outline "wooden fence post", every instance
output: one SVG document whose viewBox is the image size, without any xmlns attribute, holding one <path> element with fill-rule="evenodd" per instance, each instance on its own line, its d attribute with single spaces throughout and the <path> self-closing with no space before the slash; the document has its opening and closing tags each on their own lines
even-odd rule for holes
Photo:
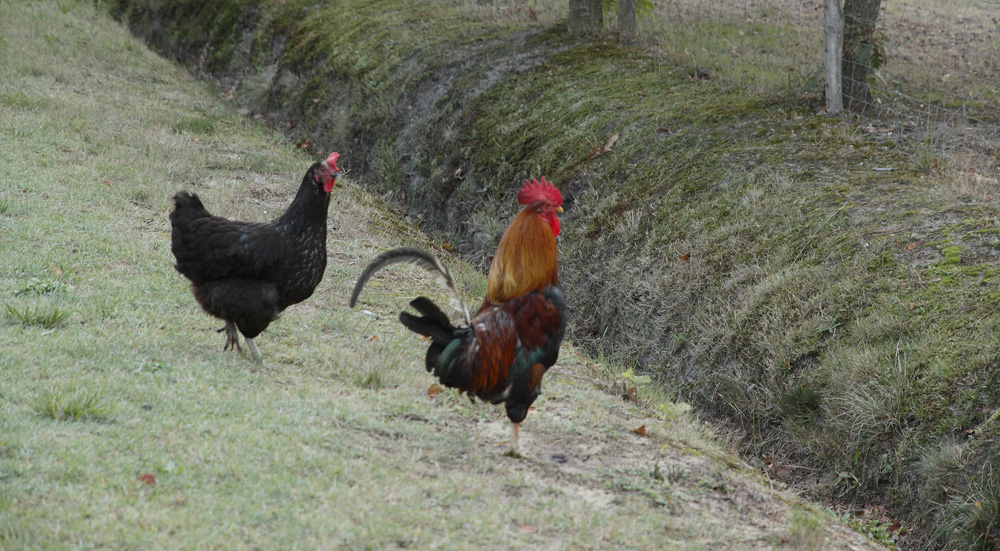
<svg viewBox="0 0 1000 551">
<path fill-rule="evenodd" d="M 827 114 L 839 114 L 843 108 L 842 67 L 844 24 L 844 12 L 840 0 L 824 0 L 824 28 L 825 102 Z"/>
</svg>

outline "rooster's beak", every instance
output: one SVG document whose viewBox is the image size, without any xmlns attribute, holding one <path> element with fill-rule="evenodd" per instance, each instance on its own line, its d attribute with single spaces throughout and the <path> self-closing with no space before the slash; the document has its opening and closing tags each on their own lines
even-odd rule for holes
<svg viewBox="0 0 1000 551">
<path fill-rule="evenodd" d="M 555 212 L 559 213 L 563 213 L 564 211 L 564 209 L 560 206 L 555 209 Z"/>
</svg>

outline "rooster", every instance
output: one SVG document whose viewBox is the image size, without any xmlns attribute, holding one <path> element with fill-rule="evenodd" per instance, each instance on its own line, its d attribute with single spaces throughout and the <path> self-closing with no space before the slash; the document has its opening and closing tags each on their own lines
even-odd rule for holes
<svg viewBox="0 0 1000 551">
<path fill-rule="evenodd" d="M 233 221 L 209 214 L 196 194 L 180 191 L 174 197 L 175 208 L 170 215 L 172 230 L 171 248 L 176 260 L 175 269 L 189 279 L 196 300 L 206 312 L 227 322 L 218 332 L 226 332 L 225 350 L 232 348 L 241 352 L 238 330 L 244 337 L 255 362 L 261 362 L 261 355 L 254 340 L 286 308 L 310 297 L 323 276 L 326 264 L 327 216 L 330 194 L 339 173 L 336 162 L 340 154 L 334 152 L 324 161 L 315 163 L 308 169 L 291 204 L 282 216 L 265 224 Z"/>
<path fill-rule="evenodd" d="M 490 268 L 487 295 L 475 316 L 471 318 L 447 268 L 434 256 L 420 249 L 402 248 L 391 250 L 375 258 L 360 275 L 349 304 L 355 305 L 365 283 L 379 269 L 398 262 L 409 262 L 422 266 L 438 276 L 439 282 L 454 293 L 465 316 L 466 326 L 455 327 L 444 312 L 427 297 L 418 297 L 410 303 L 419 316 L 403 311 L 398 318 L 405 327 L 432 340 L 426 355 L 426 366 L 444 385 L 495 404 L 503 403 L 512 425 L 513 455 L 521 456 L 519 427 L 531 405 L 539 395 L 542 376 L 557 360 L 567 321 L 566 307 L 558 282 L 556 237 L 559 233 L 562 198 L 559 190 L 543 179 L 525 181 L 517 200 L 525 206 L 513 220 L 502 237 Z"/>
</svg>

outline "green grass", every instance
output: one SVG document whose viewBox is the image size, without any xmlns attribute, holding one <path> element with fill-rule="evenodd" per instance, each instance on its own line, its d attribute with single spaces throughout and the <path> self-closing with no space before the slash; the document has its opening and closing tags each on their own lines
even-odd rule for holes
<svg viewBox="0 0 1000 551">
<path fill-rule="evenodd" d="M 216 89 L 157 56 L 85 2 L 2 2 L 0 6 L 0 81 L 6 93 L 31 98 L 34 106 L 0 103 L 0 132 L 8 137 L 0 164 L 0 182 L 16 182 L 14 215 L 1 219 L 0 287 L 18 313 L 42 304 L 73 315 L 54 329 L 0 323 L 0 549 L 539 549 L 710 549 L 724 544 L 741 549 L 773 549 L 788 526 L 794 497 L 758 483 L 758 475 L 718 448 L 682 405 L 662 401 L 647 379 L 623 369 L 617 378 L 567 347 L 522 430 L 528 458 L 519 461 L 503 454 L 509 429 L 501 410 L 449 392 L 431 395 L 422 362 L 426 343 L 406 332 L 394 317 L 415 294 L 436 292 L 426 275 L 415 269 L 395 269 L 372 281 L 356 311 L 345 302 L 361 267 L 381 250 L 400 245 L 437 246 L 347 178 L 332 196 L 327 274 L 313 298 L 290 309 L 257 340 L 268 368 L 259 368 L 245 356 L 223 352 L 217 322 L 199 310 L 185 281 L 172 267 L 168 213 L 173 192 L 195 188 L 213 213 L 253 220 L 269 220 L 285 208 L 311 158 L 298 151 L 280 135 L 239 116 L 216 95 Z M 447 254 L 460 286 L 472 297 L 483 296 L 483 275 Z M 830 518 L 831 548 L 874 548 Z M 639 388 L 626 401 L 617 390 L 624 379 Z M 206 114 L 212 128 L 191 122 L 192 113 Z"/>
<path fill-rule="evenodd" d="M 5 307 L 8 319 L 12 322 L 24 326 L 35 326 L 47 329 L 52 329 L 59 326 L 69 317 L 71 312 L 58 306 L 51 304 L 39 304 L 19 306 L 7 303 Z"/>
<path fill-rule="evenodd" d="M 31 295 L 45 295 L 63 292 L 69 290 L 70 286 L 63 282 L 58 280 L 48 279 L 42 279 L 34 277 L 28 280 L 24 285 L 14 291 L 14 296 Z"/>
<path fill-rule="evenodd" d="M 204 7 L 193 0 L 168 13 L 146 0 L 120 1 L 113 11 L 166 50 L 209 53 L 202 75 L 244 77 L 236 101 L 256 111 L 266 97 L 275 120 L 295 119 L 292 136 L 323 147 L 350 142 L 357 181 L 415 217 L 442 241 L 455 245 L 477 266 L 484 267 L 516 205 L 509 198 L 513 182 L 543 173 L 563 189 L 566 198 L 560 275 L 573 307 L 572 339 L 595 355 L 601 350 L 621 374 L 628 365 L 662 386 L 661 395 L 680 396 L 736 430 L 735 444 L 749 456 L 778 455 L 807 465 L 804 484 L 847 507 L 877 502 L 908 524 L 950 522 L 971 498 L 983 459 L 954 464 L 958 489 L 936 503 L 923 499 L 935 485 L 922 466 L 955 441 L 972 457 L 990 457 L 998 440 L 968 436 L 991 432 L 997 400 L 998 263 L 996 162 L 963 147 L 963 137 L 929 125 L 922 140 L 822 116 L 819 81 L 782 67 L 785 52 L 797 50 L 800 37 L 779 23 L 756 21 L 745 27 L 716 18 L 711 30 L 733 48 L 708 57 L 686 54 L 695 36 L 664 21 L 664 51 L 620 47 L 609 37 L 584 43 L 567 36 L 559 23 L 564 3 L 538 1 L 536 20 L 508 3 L 436 2 L 413 2 L 343 2 L 335 6 L 264 1 L 255 13 L 241 0 Z M 977 534 L 924 528 L 909 541 L 961 547 Z M 360 370 L 353 380 L 382 388 L 397 384 L 376 369 Z M 714 78 L 720 70 L 760 84 L 751 93 Z M 231 29 L 240 20 L 257 39 L 249 52 Z M 153 33 L 148 13 L 163 17 L 174 33 Z M 13 134 L 37 136 L 45 126 L 24 126 Z M 782 53 L 775 59 L 754 56 L 760 48 Z M 601 149 L 612 135 L 620 136 L 609 152 Z M 272 69 L 285 76 L 270 88 Z M 346 32 L 327 32 L 332 19 Z"/>
<path fill-rule="evenodd" d="M 174 132 L 186 132 L 194 134 L 199 134 L 208 135 L 214 133 L 215 129 L 215 122 L 209 118 L 201 116 L 190 116 L 179 119 L 173 126 Z"/>
<path fill-rule="evenodd" d="M 110 405 L 98 393 L 84 389 L 70 393 L 45 390 L 31 403 L 31 407 L 41 416 L 58 421 L 66 420 L 71 421 L 84 420 L 107 421 L 113 413 L 114 408 Z"/>
</svg>

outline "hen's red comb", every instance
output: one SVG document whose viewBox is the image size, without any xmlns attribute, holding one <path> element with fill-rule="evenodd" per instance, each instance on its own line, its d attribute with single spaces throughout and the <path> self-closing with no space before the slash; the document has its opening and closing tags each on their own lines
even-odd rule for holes
<svg viewBox="0 0 1000 551">
<path fill-rule="evenodd" d="M 337 152 L 332 152 L 325 161 L 328 166 L 334 171 L 339 172 L 339 168 L 337 167 L 336 162 L 341 154 Z"/>
<path fill-rule="evenodd" d="M 546 180 L 543 175 L 540 182 L 534 178 L 525 181 L 525 183 L 518 195 L 518 202 L 524 205 L 528 205 L 536 201 L 542 200 L 553 204 L 560 207 L 562 203 L 562 197 L 560 191 Z"/>
</svg>

